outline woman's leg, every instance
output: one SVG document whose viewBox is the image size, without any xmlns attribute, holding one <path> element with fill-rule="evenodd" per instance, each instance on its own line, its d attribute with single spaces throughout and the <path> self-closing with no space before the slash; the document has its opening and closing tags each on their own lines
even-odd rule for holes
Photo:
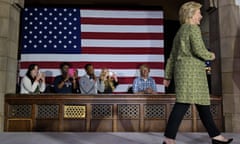
<svg viewBox="0 0 240 144">
<path fill-rule="evenodd" d="M 210 137 L 214 137 L 220 135 L 220 132 L 216 126 L 214 121 L 212 117 L 212 115 L 210 111 L 210 106 L 206 105 L 198 105 L 196 104 L 197 109 L 199 113 L 199 115 L 203 124 L 205 127 Z"/>
<path fill-rule="evenodd" d="M 168 121 L 164 135 L 166 137 L 170 139 L 175 139 L 176 137 L 177 132 L 181 122 L 184 116 L 190 105 L 191 104 L 179 103 L 175 103 L 175 104 L 169 117 Z"/>
<path fill-rule="evenodd" d="M 223 143 L 226 144 L 231 143 L 232 139 L 233 140 L 232 138 L 228 139 L 227 139 L 220 134 L 220 132 L 216 126 L 214 121 L 212 117 L 212 115 L 210 111 L 210 106 L 200 105 L 196 105 L 197 109 L 198 109 L 199 115 L 201 119 L 203 124 L 207 130 L 207 131 L 209 135 L 212 139 L 212 143 L 215 144 L 215 143 L 219 144 Z"/>
</svg>

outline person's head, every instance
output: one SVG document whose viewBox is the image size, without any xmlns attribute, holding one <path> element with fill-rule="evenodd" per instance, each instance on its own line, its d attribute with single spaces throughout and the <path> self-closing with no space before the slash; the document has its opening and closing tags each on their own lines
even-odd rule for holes
<svg viewBox="0 0 240 144">
<path fill-rule="evenodd" d="M 101 74 L 104 75 L 104 76 L 109 74 L 109 69 L 108 68 L 104 68 L 101 70 Z"/>
<path fill-rule="evenodd" d="M 30 64 L 27 71 L 26 75 L 31 79 L 35 79 L 39 72 L 39 68 L 37 64 Z"/>
<path fill-rule="evenodd" d="M 94 69 L 92 64 L 86 64 L 84 67 L 85 70 L 88 75 L 94 75 Z"/>
<path fill-rule="evenodd" d="M 201 4 L 193 1 L 189 1 L 191 2 L 184 3 L 180 8 L 179 13 L 179 20 L 181 24 L 200 24 L 200 21 L 202 18 L 201 14 L 200 9 L 202 6 Z"/>
<path fill-rule="evenodd" d="M 142 64 L 140 67 L 140 73 L 141 77 L 146 78 L 149 76 L 150 69 L 148 65 L 146 64 Z"/>
<path fill-rule="evenodd" d="M 65 62 L 63 62 L 63 64 L 62 62 L 60 66 L 61 72 L 64 76 L 65 75 L 67 74 L 69 69 L 71 66 L 69 63 Z"/>
</svg>

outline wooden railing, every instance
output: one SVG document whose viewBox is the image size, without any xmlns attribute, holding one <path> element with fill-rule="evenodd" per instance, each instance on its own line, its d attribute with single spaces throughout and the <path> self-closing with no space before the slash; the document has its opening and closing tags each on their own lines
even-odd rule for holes
<svg viewBox="0 0 240 144">
<path fill-rule="evenodd" d="M 156 95 L 135 95 L 131 94 L 91 95 L 63 94 L 41 94 L 37 95 L 33 94 L 32 95 L 20 94 L 5 94 L 5 112 L 4 131 L 62 131 L 101 132 L 160 132 L 164 131 L 167 121 L 175 100 L 175 95 L 162 94 Z M 185 115 L 180 127 L 179 131 L 192 132 L 201 132 L 205 130 L 198 116 L 195 106 L 191 104 L 191 106 Z M 222 130 L 222 102 L 221 97 L 211 97 L 211 111 L 214 119 L 219 129 Z"/>
</svg>

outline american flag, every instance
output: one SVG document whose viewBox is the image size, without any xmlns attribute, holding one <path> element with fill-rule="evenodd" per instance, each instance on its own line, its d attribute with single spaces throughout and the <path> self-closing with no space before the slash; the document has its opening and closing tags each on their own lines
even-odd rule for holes
<svg viewBox="0 0 240 144">
<path fill-rule="evenodd" d="M 63 62 L 70 62 L 74 68 L 78 68 L 79 77 L 85 75 L 84 66 L 87 62 L 93 64 L 97 77 L 100 73 L 101 69 L 106 67 L 117 74 L 119 79 L 119 84 L 115 90 L 115 93 L 125 93 L 132 84 L 135 77 L 139 76 L 139 66 L 144 63 L 148 64 L 151 67 L 150 76 L 154 78 L 157 84 L 157 92 L 162 93 L 166 91 L 163 85 L 164 69 L 164 45 L 163 11 L 161 10 L 106 9 L 54 8 L 36 8 L 28 7 L 23 10 L 22 21 L 20 69 L 19 77 L 25 76 L 29 64 L 36 63 L 40 66 L 40 70 L 46 74 L 48 83 L 51 84 L 54 77 L 60 74 L 59 65 Z"/>
</svg>

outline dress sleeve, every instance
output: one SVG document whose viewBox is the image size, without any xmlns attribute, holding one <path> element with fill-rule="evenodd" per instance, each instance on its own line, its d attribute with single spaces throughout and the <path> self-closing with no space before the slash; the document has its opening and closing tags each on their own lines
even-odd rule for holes
<svg viewBox="0 0 240 144">
<path fill-rule="evenodd" d="M 164 76 L 165 74 L 165 79 L 171 80 L 173 75 L 174 65 L 175 65 L 176 51 L 176 46 L 175 48 L 176 42 L 175 43 L 176 39 L 177 38 L 174 38 L 173 43 L 172 49 L 169 57 L 167 61 L 167 63 L 165 68 L 165 72 Z"/>
<path fill-rule="evenodd" d="M 30 93 L 33 93 L 36 89 L 39 84 L 38 82 L 35 82 L 32 84 L 30 79 L 26 77 L 25 77 L 21 80 L 23 80 L 23 85 L 24 89 Z"/>
<path fill-rule="evenodd" d="M 199 58 L 205 60 L 213 60 L 213 56 L 212 55 L 206 48 L 202 38 L 200 27 L 196 25 L 195 27 L 195 25 L 190 28 L 190 33 L 189 37 L 192 51 L 193 55 L 194 55 Z"/>
<path fill-rule="evenodd" d="M 40 88 L 40 92 L 44 92 L 46 88 L 46 84 L 47 83 L 43 82 L 39 84 Z"/>
</svg>

